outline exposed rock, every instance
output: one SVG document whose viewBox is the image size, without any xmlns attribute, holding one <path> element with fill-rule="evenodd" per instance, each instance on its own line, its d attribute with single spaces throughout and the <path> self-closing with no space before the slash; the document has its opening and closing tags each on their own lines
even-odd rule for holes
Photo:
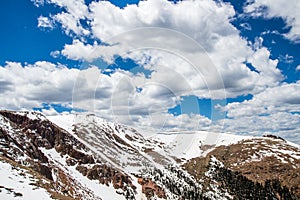
<svg viewBox="0 0 300 200">
<path fill-rule="evenodd" d="M 81 165 L 77 165 L 76 170 L 77 170 L 85 176 L 86 176 L 88 171 L 87 167 Z"/>
<path fill-rule="evenodd" d="M 130 148 L 133 148 L 121 138 L 115 134 L 112 134 L 113 138 L 119 143 Z"/>
<path fill-rule="evenodd" d="M 131 188 L 136 189 L 129 177 L 129 176 L 122 173 L 105 164 L 103 165 L 96 164 L 91 168 L 89 169 L 85 167 L 80 166 L 77 167 L 79 171 L 81 171 L 84 175 L 85 173 L 87 177 L 92 180 L 99 180 L 99 183 L 109 185 L 107 184 L 112 183 L 115 189 L 121 189 L 125 191 L 126 190 L 126 186 L 130 186 Z"/>
<path fill-rule="evenodd" d="M 76 160 L 72 158 L 68 158 L 66 161 L 67 165 L 69 166 L 73 166 L 77 164 L 77 161 Z"/>
<path fill-rule="evenodd" d="M 141 186 L 142 184 L 142 192 L 147 196 L 145 197 L 150 198 L 154 196 L 155 195 L 160 198 L 166 198 L 166 195 L 163 189 L 156 184 L 151 180 L 150 179 L 138 178 L 138 182 Z"/>
<path fill-rule="evenodd" d="M 41 173 L 40 174 L 44 176 L 50 180 L 52 180 L 53 182 L 52 172 L 51 168 L 45 165 L 41 164 L 37 166 L 39 167 L 38 168 L 37 171 Z"/>
<path fill-rule="evenodd" d="M 274 135 L 268 134 L 263 136 L 264 137 L 273 138 L 274 139 L 278 139 L 284 141 L 285 141 L 282 137 L 276 136 Z"/>
<path fill-rule="evenodd" d="M 80 160 L 79 158 L 79 163 L 86 164 L 94 164 L 95 162 L 95 161 L 92 155 L 87 155 L 83 156 Z"/>
</svg>

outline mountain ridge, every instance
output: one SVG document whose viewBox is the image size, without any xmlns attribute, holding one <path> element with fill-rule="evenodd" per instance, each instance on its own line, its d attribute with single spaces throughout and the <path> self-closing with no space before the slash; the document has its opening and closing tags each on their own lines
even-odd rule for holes
<svg viewBox="0 0 300 200">
<path fill-rule="evenodd" d="M 72 120 L 69 115 L 52 117 L 48 117 L 36 112 L 26 112 L 0 111 L 1 161 L 4 166 L 7 161 L 15 162 L 18 167 L 25 167 L 45 178 L 53 187 L 45 186 L 39 188 L 46 188 L 49 198 L 94 199 L 243 199 L 246 194 L 255 194 L 251 190 L 245 194 L 244 189 L 250 190 L 245 185 L 237 186 L 231 183 L 229 179 L 245 181 L 242 183 L 257 185 L 256 189 L 263 198 L 288 199 L 296 199 L 300 197 L 298 185 L 300 164 L 300 153 L 298 145 L 286 141 L 275 137 L 255 137 L 231 136 L 224 134 L 215 139 L 215 144 L 207 144 L 207 136 L 202 131 L 188 137 L 190 133 L 172 134 L 160 134 L 146 138 L 133 128 L 123 125 L 106 121 L 93 115 L 79 115 Z M 264 157 L 265 163 L 287 165 L 290 173 L 283 171 L 277 173 L 282 176 L 278 180 L 269 173 L 269 177 L 262 178 L 260 181 L 250 177 L 258 170 L 250 171 L 249 162 L 254 166 L 258 158 L 251 155 L 263 155 L 276 147 L 284 152 L 274 151 L 274 155 Z M 289 179 L 295 181 L 290 185 L 284 181 L 289 175 L 296 176 Z M 253 142 L 251 148 L 246 146 Z"/>
</svg>

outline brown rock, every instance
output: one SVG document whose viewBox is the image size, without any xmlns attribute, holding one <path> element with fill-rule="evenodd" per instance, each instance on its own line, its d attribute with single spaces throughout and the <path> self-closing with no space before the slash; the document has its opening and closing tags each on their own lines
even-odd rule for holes
<svg viewBox="0 0 300 200">
<path fill-rule="evenodd" d="M 156 184 L 156 183 L 149 179 L 139 178 L 138 177 L 138 182 L 141 186 L 142 184 L 142 191 L 146 196 L 147 198 L 151 198 L 152 196 L 157 195 L 157 197 L 162 198 L 166 198 L 166 196 L 164 190 Z"/>
<path fill-rule="evenodd" d="M 79 165 L 76 167 L 76 171 L 77 169 L 81 174 L 82 172 L 83 176 L 86 176 L 87 175 L 87 171 L 88 171 L 87 167 L 81 166 L 83 165 Z"/>
</svg>

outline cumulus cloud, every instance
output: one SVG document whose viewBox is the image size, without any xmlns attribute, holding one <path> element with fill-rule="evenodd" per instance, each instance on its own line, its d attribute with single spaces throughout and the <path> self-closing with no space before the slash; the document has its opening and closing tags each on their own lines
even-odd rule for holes
<svg viewBox="0 0 300 200">
<path fill-rule="evenodd" d="M 118 55 L 122 55 L 128 51 L 128 47 L 125 47 L 125 45 L 119 46 L 121 45 L 100 45 L 96 42 L 95 41 L 93 45 L 88 44 L 84 44 L 81 40 L 75 39 L 72 44 L 66 44 L 61 52 L 61 54 L 70 59 L 91 62 L 95 60 L 100 58 L 102 59 L 109 64 L 112 64 L 114 61 L 114 56 Z"/>
<path fill-rule="evenodd" d="M 265 87 L 277 84 L 282 78 L 280 71 L 276 69 L 277 60 L 271 60 L 269 51 L 262 47 L 253 49 L 248 42 L 239 36 L 239 31 L 229 22 L 236 13 L 231 5 L 210 0 L 200 1 L 185 1 L 175 4 L 169 1 L 161 0 L 153 0 L 149 1 L 142 1 L 137 5 L 129 5 L 122 9 L 106 1 L 92 2 L 89 6 L 90 13 L 86 14 L 91 34 L 103 43 L 86 44 L 83 40 L 75 39 L 72 44 L 66 44 L 61 52 L 66 58 L 91 62 L 99 57 L 109 63 L 113 62 L 116 55 L 132 59 L 139 63 L 146 56 L 159 61 L 154 64 L 168 66 L 175 70 L 187 71 L 186 76 L 191 81 L 196 67 L 202 77 L 195 82 L 189 82 L 196 94 L 201 98 L 218 98 L 233 97 L 250 93 L 255 93 Z M 264 67 L 264 71 L 259 73 L 252 71 L 243 63 L 247 62 L 253 62 L 253 66 L 259 70 Z M 190 63 L 193 67 L 182 66 L 182 58 Z M 158 68 L 152 69 L 158 73 L 164 72 Z M 70 26 L 71 23 L 61 22 L 63 26 Z M 170 56 L 165 51 L 171 52 L 178 57 Z M 80 34 L 81 30 L 71 29 Z M 204 87 L 208 88 L 209 92 L 203 90 Z M 267 81 L 261 81 L 266 77 Z"/>
<path fill-rule="evenodd" d="M 299 64 L 296 68 L 296 71 L 300 71 L 300 66 Z"/>
<path fill-rule="evenodd" d="M 298 0 L 291 0 L 287 2 L 288 1 L 282 0 L 277 0 L 276 3 L 274 1 L 270 0 L 252 0 L 245 6 L 244 10 L 246 13 L 250 13 L 253 16 L 262 16 L 268 18 L 278 17 L 282 17 L 285 21 L 287 24 L 287 26 L 291 28 L 290 31 L 284 36 L 294 42 L 299 43 L 300 41 L 300 12 L 299 14 L 300 5 Z"/>
<path fill-rule="evenodd" d="M 52 29 L 54 28 L 54 24 L 53 23 L 48 17 L 40 16 L 38 19 L 38 27 L 41 28 L 47 28 Z"/>
<path fill-rule="evenodd" d="M 277 59 L 274 60 L 270 59 L 270 52 L 265 47 L 261 47 L 256 50 L 247 60 L 247 61 L 251 63 L 259 73 L 259 80 L 257 80 L 256 85 L 258 87 L 275 86 L 279 84 L 283 79 L 284 78 L 281 72 L 277 67 L 278 61 Z M 257 88 L 260 89 L 262 88 Z"/>
<path fill-rule="evenodd" d="M 49 116 L 59 115 L 61 113 L 59 113 L 52 107 L 48 108 L 50 109 L 42 109 L 41 111 L 44 115 Z"/>
<path fill-rule="evenodd" d="M 236 102 L 230 103 L 223 108 L 223 111 L 227 112 L 228 118 L 224 120 L 225 125 L 224 127 L 227 131 L 243 133 L 251 133 L 255 135 L 260 135 L 263 133 L 271 133 L 276 134 L 299 143 L 300 139 L 298 134 L 300 130 L 299 126 L 300 118 L 299 111 L 300 113 L 300 95 L 299 91 L 300 87 L 300 81 L 297 82 L 290 84 L 283 84 L 270 88 L 268 88 L 262 92 L 254 96 L 251 100 L 247 100 L 242 102 Z"/>
<path fill-rule="evenodd" d="M 299 91 L 300 87 L 300 82 L 288 84 L 283 84 L 275 87 L 269 88 L 260 93 L 256 95 L 250 100 L 242 102 L 237 102 L 228 104 L 225 108 L 225 111 L 227 111 L 229 117 L 235 117 L 235 118 L 243 116 L 260 115 L 268 115 L 273 113 L 282 112 L 300 112 L 300 95 Z"/>
<path fill-rule="evenodd" d="M 123 9 L 121 9 L 107 1 L 92 2 L 89 7 L 91 11 L 90 15 L 92 32 L 95 36 L 102 40 L 107 40 L 113 36 L 142 27 L 160 27 L 169 28 L 186 34 L 191 37 L 199 40 L 201 46 L 203 46 L 207 50 L 212 48 L 213 41 L 217 40 L 221 36 L 226 36 L 238 32 L 229 22 L 229 18 L 235 14 L 233 7 L 228 4 L 219 3 L 219 4 L 209 0 L 201 1 L 185 1 L 175 4 L 169 1 L 161 0 L 153 0 L 149 1 L 142 1 L 137 5 L 129 5 Z"/>
<path fill-rule="evenodd" d="M 70 70 L 65 67 L 57 67 L 53 64 L 45 61 L 41 61 L 31 65 L 23 66 L 19 63 L 11 62 L 7 62 L 5 66 L 0 68 L 0 79 L 6 82 L 9 82 L 10 89 L 2 92 L 1 99 L 1 108 L 14 109 L 26 108 L 28 109 L 40 106 L 42 102 L 54 102 L 71 101 L 72 97 L 72 89 L 73 87 L 72 80 L 78 72 L 73 69 Z"/>
<path fill-rule="evenodd" d="M 146 117 L 147 118 L 142 118 L 136 123 L 133 125 L 140 127 L 148 128 L 150 131 L 152 126 L 153 127 L 157 130 L 153 131 L 156 132 L 163 130 L 173 131 L 192 130 L 209 130 L 212 122 L 207 118 L 203 116 L 194 114 L 184 114 L 177 116 L 172 115 L 174 114 L 165 113 L 161 114 L 156 113 L 158 114 L 152 114 Z"/>
<path fill-rule="evenodd" d="M 275 112 L 269 115 L 255 115 L 249 116 L 249 115 L 231 119 L 225 119 L 222 124 L 222 129 L 216 130 L 221 131 L 225 131 L 240 134 L 260 136 L 264 134 L 270 134 L 277 135 L 288 140 L 300 144 L 299 130 L 300 131 L 299 125 L 300 121 L 300 115 L 287 112 Z"/>
<path fill-rule="evenodd" d="M 75 17 L 77 19 L 84 19 L 86 16 L 88 11 L 88 7 L 85 5 L 85 1 L 83 0 L 47 0 L 48 2 L 56 5 L 60 7 L 62 7 L 66 9 L 68 13 Z"/>
<path fill-rule="evenodd" d="M 57 114 L 55 110 L 51 107 L 51 104 L 58 104 L 70 106 L 74 108 L 93 112 L 108 120 L 112 120 L 131 125 L 138 126 L 147 125 L 158 129 L 169 128 L 173 129 L 176 128 L 189 129 L 198 127 L 207 128 L 210 124 L 210 120 L 203 116 L 189 115 L 175 116 L 167 113 L 167 109 L 176 105 L 178 101 L 176 95 L 172 93 L 172 88 L 167 88 L 168 94 L 164 92 L 166 86 L 162 84 L 159 85 L 147 79 L 143 74 L 135 75 L 130 72 L 119 70 L 112 74 L 108 75 L 101 73 L 101 70 L 96 67 L 91 67 L 83 70 L 75 69 L 69 69 L 64 66 L 58 65 L 43 61 L 23 66 L 19 63 L 9 62 L 4 66 L 0 68 L 1 91 L 0 106 L 3 109 L 20 109 L 43 108 L 43 103 L 50 104 L 50 109 L 42 109 L 42 112 L 49 114 Z M 137 91 L 136 87 L 142 87 L 143 91 Z M 168 97 L 161 95 L 162 93 L 165 93 Z"/>
<path fill-rule="evenodd" d="M 88 13 L 88 7 L 85 3 L 84 0 L 47 0 L 46 2 L 50 4 L 54 4 L 59 7 L 64 9 L 65 10 L 61 12 L 56 14 L 50 15 L 49 18 L 44 17 L 40 17 L 38 20 L 40 26 L 39 27 L 44 25 L 45 26 L 52 25 L 56 22 L 60 24 L 67 35 L 71 35 L 73 34 L 86 36 L 84 35 L 89 35 L 90 32 L 82 26 L 80 20 L 84 20 L 87 17 Z M 39 0 L 35 0 L 34 3 L 36 5 L 40 5 L 44 4 L 44 1 Z"/>
<path fill-rule="evenodd" d="M 54 17 L 53 15 L 53 20 L 57 21 L 57 22 L 61 23 L 63 28 L 68 35 L 74 33 L 77 35 L 88 35 L 89 33 L 89 31 L 83 28 L 80 23 L 79 19 L 78 19 L 74 16 L 68 13 L 64 12 L 57 14 Z"/>
</svg>

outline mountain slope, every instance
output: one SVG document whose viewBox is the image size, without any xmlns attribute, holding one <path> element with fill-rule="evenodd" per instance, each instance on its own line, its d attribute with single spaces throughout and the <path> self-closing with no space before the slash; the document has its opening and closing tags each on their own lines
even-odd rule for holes
<svg viewBox="0 0 300 200">
<path fill-rule="evenodd" d="M 123 197 L 115 193 L 115 188 L 119 188 L 131 194 L 134 187 L 127 175 L 118 170 L 106 165 L 98 160 L 96 156 L 90 150 L 71 135 L 42 116 L 37 115 L 32 119 L 32 113 L 16 113 L 3 111 L 0 118 L 1 122 L 0 132 L 1 144 L 1 154 L 2 156 L 15 161 L 21 166 L 25 166 L 33 170 L 49 180 L 55 188 L 48 188 L 49 192 L 53 191 L 70 198 L 75 199 L 99 199 L 104 195 L 109 194 L 110 196 L 117 195 L 117 199 Z M 103 172 L 102 180 L 97 181 L 98 177 L 96 171 Z M 98 183 L 101 181 L 107 186 Z"/>
<path fill-rule="evenodd" d="M 10 195 L 11 198 L 28 199 L 26 195 L 36 187 L 35 193 L 43 196 L 47 199 L 180 199 L 299 199 L 299 185 L 300 155 L 299 146 L 274 137 L 262 137 L 258 138 L 205 132 L 162 132 L 146 138 L 135 129 L 120 124 L 109 122 L 90 114 L 72 114 L 46 117 L 37 112 L 22 112 L 0 111 L 0 166 L 6 179 L 0 180 L 0 195 Z M 19 190 L 23 186 L 28 189 Z M 7 177 L 13 177 L 9 182 Z"/>
<path fill-rule="evenodd" d="M 227 146 L 221 146 L 208 153 L 206 157 L 198 157 L 190 160 L 184 164 L 186 170 L 198 180 L 205 183 L 211 183 L 207 185 L 211 189 L 214 187 L 222 189 L 227 189 L 229 193 L 238 199 L 300 199 L 300 153 L 299 148 L 288 144 L 287 142 L 281 139 L 267 138 L 254 138 L 241 141 L 239 143 Z M 194 169 L 200 169 L 195 171 Z"/>
</svg>

